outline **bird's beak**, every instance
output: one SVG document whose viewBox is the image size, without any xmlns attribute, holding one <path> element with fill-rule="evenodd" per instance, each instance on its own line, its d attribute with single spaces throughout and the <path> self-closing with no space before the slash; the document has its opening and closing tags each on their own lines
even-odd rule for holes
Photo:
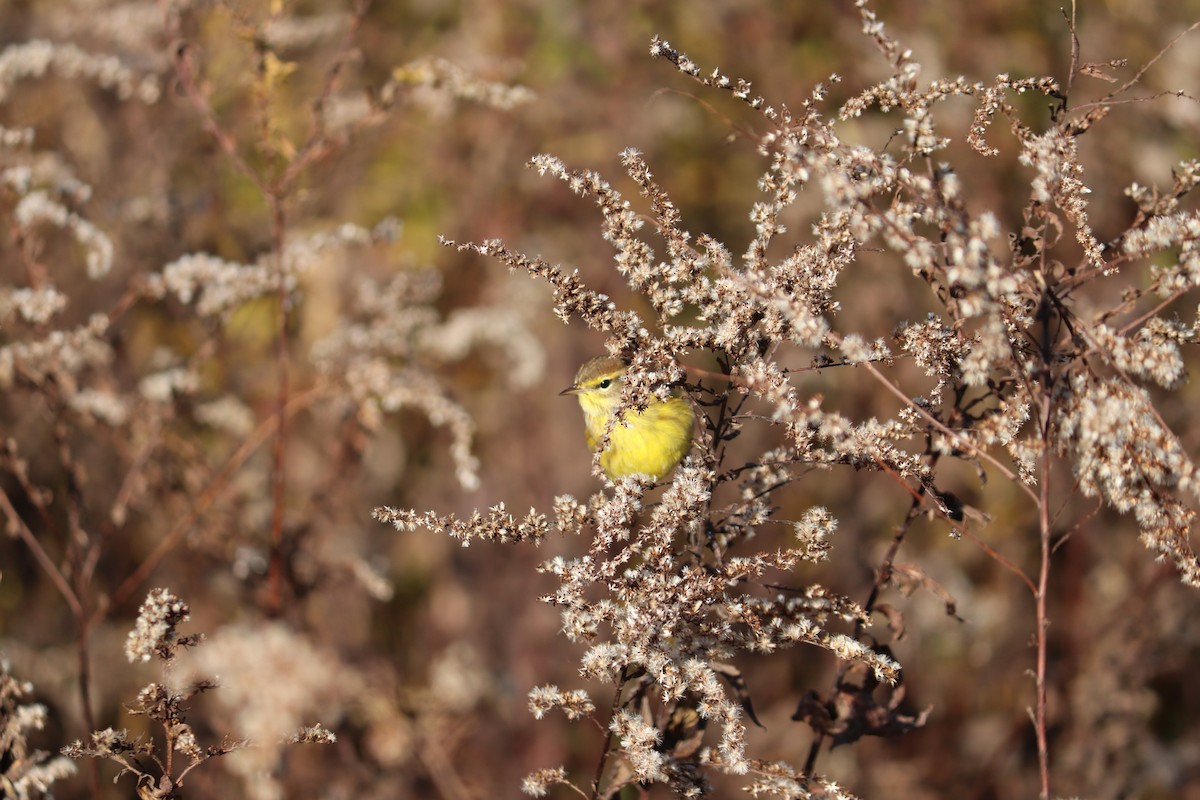
<svg viewBox="0 0 1200 800">
<path fill-rule="evenodd" d="M 581 391 L 577 385 L 573 385 L 559 392 L 559 396 L 576 395 Z"/>
</svg>

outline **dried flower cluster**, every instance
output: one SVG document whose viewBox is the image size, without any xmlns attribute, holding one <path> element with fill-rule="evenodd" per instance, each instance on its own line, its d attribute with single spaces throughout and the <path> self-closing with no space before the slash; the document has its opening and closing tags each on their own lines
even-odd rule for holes
<svg viewBox="0 0 1200 800">
<path fill-rule="evenodd" d="M 165 661 L 172 659 L 178 648 L 196 643 L 194 639 L 177 636 L 176 627 L 182 623 L 190 620 L 189 606 L 165 589 L 156 589 L 151 591 L 139 612 L 134 630 L 130 632 L 126 642 L 125 653 L 130 662 L 145 662 L 156 656 Z"/>
</svg>

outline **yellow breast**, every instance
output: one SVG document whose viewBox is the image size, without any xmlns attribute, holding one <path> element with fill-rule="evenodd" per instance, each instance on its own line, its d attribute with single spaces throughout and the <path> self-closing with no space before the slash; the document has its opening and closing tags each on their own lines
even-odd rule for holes
<svg viewBox="0 0 1200 800">
<path fill-rule="evenodd" d="M 668 474 L 687 453 L 691 445 L 693 430 L 693 412 L 690 404 L 684 399 L 676 397 L 668 400 L 652 402 L 643 413 L 631 412 L 625 416 L 625 424 L 617 423 L 609 434 L 608 446 L 600 456 L 600 464 L 606 474 L 613 480 L 629 475 L 641 473 L 657 480 Z M 603 437 L 608 415 L 587 416 L 586 437 L 589 448 L 594 452 Z"/>
</svg>

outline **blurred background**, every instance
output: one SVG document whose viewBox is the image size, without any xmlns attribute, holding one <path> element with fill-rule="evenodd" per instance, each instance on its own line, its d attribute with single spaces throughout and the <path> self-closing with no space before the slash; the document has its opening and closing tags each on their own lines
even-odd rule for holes
<svg viewBox="0 0 1200 800">
<path fill-rule="evenodd" d="M 329 153 L 310 164 L 284 199 L 286 240 L 396 217 L 403 227 L 396 241 L 325 254 L 299 277 L 288 329 L 291 395 L 320 391 L 287 421 L 284 521 L 287 572 L 281 608 L 270 596 L 272 438 L 240 450 L 275 410 L 278 370 L 274 298 L 259 297 L 212 318 L 175 299 L 129 298 L 166 264 L 192 252 L 250 265 L 274 249 L 271 207 L 212 134 L 173 71 L 172 15 L 217 123 L 250 168 L 278 177 L 309 130 L 312 106 L 349 27 L 349 2 L 173 3 L 8 0 L 0 4 L 0 126 L 34 129 L 33 144 L 0 150 L 0 167 L 26 167 L 114 242 L 112 272 L 89 281 L 78 246 L 51 228 L 34 235 L 15 222 L 21 191 L 0 188 L 0 278 L 5 291 L 53 284 L 67 300 L 54 323 L 0 326 L 0 347 L 34 341 L 109 314 L 108 353 L 85 369 L 10 379 L 0 397 L 0 428 L 28 471 L 7 459 L 0 487 L 84 605 L 94 726 L 161 734 L 124 709 L 160 669 L 126 662 L 123 643 L 148 589 L 166 585 L 191 605 L 190 631 L 212 637 L 175 668 L 175 680 L 220 672 L 223 687 L 195 699 L 190 717 L 202 745 L 254 734 L 259 748 L 202 765 L 187 776 L 183 797 L 469 798 L 516 795 L 527 772 L 561 764 L 586 783 L 604 740 L 593 724 L 532 719 L 525 694 L 538 684 L 577 688 L 579 647 L 560 637 L 557 611 L 536 600 L 556 587 L 539 562 L 584 552 L 587 542 L 552 537 L 539 547 L 460 543 L 425 531 L 398 533 L 370 520 L 379 505 L 466 515 L 502 502 L 514 513 L 597 492 L 575 402 L 556 395 L 603 345 L 603 335 L 554 318 L 549 289 L 480 256 L 438 244 L 502 238 L 511 248 L 578 270 L 587 284 L 650 318 L 651 310 L 617 275 L 594 205 L 524 166 L 538 152 L 602 173 L 637 206 L 639 199 L 617 156 L 627 146 L 639 149 L 695 234 L 709 233 L 739 255 L 750 240 L 764 118 L 647 55 L 656 33 L 709 70 L 747 79 L 771 103 L 797 107 L 836 72 L 829 109 L 890 74 L 850 2 L 541 2 L 514 0 L 375 2 L 362 19 L 334 96 L 349 110 L 377 104 L 379 114 L 357 128 L 331 125 Z M 1198 599 L 1139 545 L 1134 524 L 1078 501 L 1063 516 L 1078 525 L 1056 556 L 1050 676 L 1055 790 L 1088 798 L 1200 798 Z M 904 613 L 908 634 L 893 647 L 906 675 L 906 711 L 932 708 L 927 727 L 895 739 L 868 739 L 820 755 L 816 770 L 864 798 L 1019 798 L 1037 793 L 1037 763 L 1031 726 L 1033 603 L 1024 585 L 975 544 L 922 521 L 898 554 L 955 597 L 957 620 L 931 591 L 883 598 Z M 887 28 L 923 65 L 922 79 L 1067 76 L 1072 35 L 1056 2 L 883 0 L 872 5 Z M 49 712 L 31 745 L 52 752 L 89 732 L 80 697 L 79 619 L 28 545 L 16 536 L 0 539 L 0 651 Z M 1131 183 L 1170 185 L 1172 166 L 1199 153 L 1200 105 L 1192 98 L 1124 104 L 1081 142 L 1093 224 L 1101 241 L 1126 228 L 1136 209 L 1122 192 Z M 400 275 L 441 287 L 388 313 L 411 315 L 413 367 L 433 376 L 440 401 L 370 417 L 339 371 L 316 368 L 313 348 L 373 316 L 362 296 Z M 819 583 L 861 602 L 907 505 L 907 492 L 884 474 L 815 473 L 785 499 L 784 520 L 819 502 L 840 520 L 830 562 L 796 572 L 792 585 Z M 1101 63 L 1117 83 L 1082 76 L 1070 94 L 1075 106 L 1122 84 L 1200 16 L 1200 2 L 1081 2 L 1076 23 L 1082 61 Z M 739 662 L 762 727 L 750 729 L 750 755 L 803 766 L 812 733 L 790 718 L 805 691 L 828 692 L 837 665 L 826 652 L 804 649 Z M 966 99 L 942 104 L 940 127 L 973 209 L 993 209 L 1006 233 L 1019 230 L 1030 178 L 1002 121 L 987 136 L 1003 153 L 984 159 L 961 142 L 975 106 Z M 878 337 L 932 309 L 924 284 L 882 253 L 847 272 L 839 328 Z M 1037 568 L 1036 516 L 1017 489 L 964 468 L 955 490 L 993 519 L 975 534 L 1028 572 Z M 157 75 L 162 95 L 150 104 L 71 73 L 65 57 L 43 75 L 26 48 L 42 40 L 117 59 L 138 79 Z M 896 412 L 863 372 L 827 369 L 799 377 L 796 384 L 857 421 Z M 1200 97 L 1200 36 L 1193 32 L 1148 68 L 1130 98 L 1178 89 Z M 509 108 L 463 98 L 424 77 L 439 58 L 478 80 L 528 88 L 534 96 Z M 80 774 L 54 784 L 54 797 L 131 797 L 133 778 L 80 762 Z M 478 488 L 459 482 L 440 403 L 473 419 Z M 128 399 L 130 414 L 115 425 L 71 410 L 66 398 L 83 386 Z M 1161 401 L 1189 453 L 1200 448 L 1192 386 Z M 336 745 L 275 748 L 271 732 L 318 721 L 339 735 Z M 158 404 L 147 399 L 144 379 L 186 365 L 197 381 Z M 868 113 L 843 134 L 883 148 L 899 118 Z M 822 205 L 817 195 L 794 208 L 790 240 L 803 242 Z M 244 424 L 207 425 L 199 408 L 234 397 Z M 1035 130 L 1049 119 L 1044 97 L 1012 98 Z M 776 442 L 780 433 L 765 424 L 738 441 L 748 455 Z M 261 93 L 264 51 L 286 66 L 271 94 Z M 90 196 L 68 196 L 64 175 L 91 186 Z M 784 526 L 763 531 L 762 549 L 783 541 Z M 460 351 L 428 344 L 441 337 L 467 339 Z M 589 686 L 598 707 L 608 705 L 606 686 Z M 139 572 L 173 530 L 178 538 Z"/>
</svg>

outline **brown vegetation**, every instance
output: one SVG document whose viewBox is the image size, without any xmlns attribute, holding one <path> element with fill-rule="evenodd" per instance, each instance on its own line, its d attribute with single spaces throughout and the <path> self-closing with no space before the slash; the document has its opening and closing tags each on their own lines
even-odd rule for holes
<svg viewBox="0 0 1200 800">
<path fill-rule="evenodd" d="M 1196 2 L 1071 8 L 997 2 L 621 3 L 122 2 L 65 0 L 0 6 L 0 520 L 0 787 L 12 797 L 401 797 L 737 795 L 796 797 L 1199 797 L 1197 563 L 1189 538 L 1197 499 L 1194 367 L 1200 258 Z M 629 408 L 683 387 L 698 411 L 697 446 L 669 480 L 605 482 L 586 451 L 577 407 L 558 396 L 582 361 L 605 349 L 630 359 Z"/>
</svg>

